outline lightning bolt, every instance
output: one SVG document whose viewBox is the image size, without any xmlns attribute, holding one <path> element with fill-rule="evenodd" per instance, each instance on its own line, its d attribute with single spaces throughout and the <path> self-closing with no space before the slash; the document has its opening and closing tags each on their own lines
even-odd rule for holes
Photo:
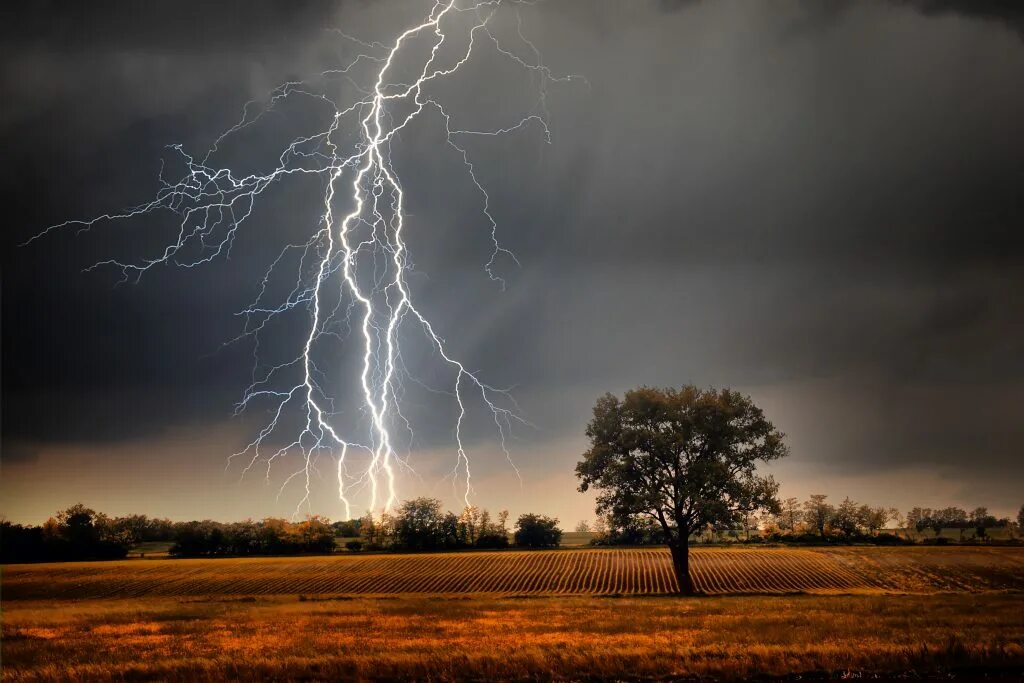
<svg viewBox="0 0 1024 683">
<path fill-rule="evenodd" d="M 496 272 L 503 257 L 518 264 L 514 254 L 501 245 L 490 201 L 464 141 L 476 136 L 503 136 L 535 127 L 549 144 L 547 85 L 584 79 L 556 75 L 543 64 L 537 46 L 525 37 L 518 5 L 526 0 L 437 0 L 421 22 L 405 29 L 390 43 L 366 42 L 335 30 L 342 42 L 362 50 L 342 67 L 321 72 L 314 80 L 286 82 L 274 89 L 264 103 L 247 102 L 237 123 L 220 135 L 201 159 L 188 154 L 180 145 L 169 146 L 186 169 L 180 178 L 170 183 L 161 166 L 159 190 L 152 200 L 117 213 L 52 225 L 28 241 L 65 227 L 85 231 L 101 222 L 127 220 L 167 210 L 180 217 L 176 238 L 155 256 L 135 262 L 103 260 L 85 270 L 108 266 L 121 270 L 122 281 L 136 281 L 158 264 L 195 268 L 230 256 L 232 246 L 263 192 L 289 176 L 314 175 L 325 179 L 322 216 L 314 232 L 305 242 L 286 244 L 264 274 L 255 301 L 239 313 L 245 320 L 243 332 L 227 343 L 254 339 L 252 379 L 235 408 L 236 415 L 257 402 L 266 407 L 269 417 L 253 439 L 227 461 L 242 460 L 242 477 L 259 466 L 269 483 L 275 462 L 297 454 L 299 464 L 283 479 L 278 498 L 294 480 L 303 483 L 303 493 L 294 511 L 311 510 L 312 485 L 322 455 L 333 457 L 339 498 L 347 519 L 352 517 L 353 497 L 367 489 L 370 510 L 389 510 L 397 504 L 396 472 L 410 468 L 409 454 L 401 455 L 395 428 L 402 426 L 411 449 L 415 433 L 401 409 L 404 379 L 452 399 L 458 414 L 453 428 L 455 460 L 450 477 L 468 506 L 473 492 L 470 457 L 464 440 L 468 401 L 477 400 L 491 414 L 500 448 L 518 477 L 507 443 L 515 424 L 529 425 L 508 391 L 486 383 L 452 354 L 448 345 L 416 303 L 407 278 L 413 267 L 405 239 L 405 192 L 392 162 L 392 149 L 410 123 L 433 112 L 442 125 L 447 146 L 456 153 L 478 194 L 492 249 L 483 271 L 503 290 L 506 282 Z M 454 75 L 485 48 L 527 71 L 537 92 L 537 103 L 527 115 L 490 130 L 461 129 L 431 88 Z M 329 106 L 329 124 L 323 129 L 290 141 L 269 173 L 241 175 L 211 162 L 226 141 L 260 121 L 269 112 L 298 97 Z M 362 367 L 355 387 L 364 424 L 342 428 L 331 392 L 332 381 L 317 364 L 318 351 L 325 343 L 345 343 L 353 336 L 357 342 Z M 446 390 L 427 386 L 411 375 L 403 361 L 400 331 L 413 326 L 455 378 Z M 308 310 L 308 326 L 297 354 L 285 363 L 267 364 L 261 361 L 261 334 L 287 313 Z M 294 281 L 283 301 L 271 302 L 272 283 L 297 255 L 298 266 Z M 515 14 L 515 44 L 502 43 L 493 27 L 506 7 Z M 344 81 L 360 95 L 342 107 L 328 85 Z M 414 73 L 410 83 L 400 81 L 399 64 Z M 287 425 L 290 414 L 298 416 L 296 432 Z M 425 42 L 429 49 L 419 55 L 414 46 Z"/>
</svg>

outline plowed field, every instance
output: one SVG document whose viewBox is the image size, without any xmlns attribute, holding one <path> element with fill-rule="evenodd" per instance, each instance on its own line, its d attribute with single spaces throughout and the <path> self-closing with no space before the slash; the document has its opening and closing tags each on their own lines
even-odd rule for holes
<svg viewBox="0 0 1024 683">
<path fill-rule="evenodd" d="M 417 594 L 570 595 L 654 594 L 672 592 L 676 588 L 668 553 L 663 549 L 591 549 L 403 555 L 344 555 L 319 557 L 180 560 L 131 560 L 116 562 L 25 565 L 9 565 L 2 572 L 3 600 L 124 598 L 148 596 L 271 595 L 374 595 Z M 698 590 L 708 594 L 762 593 L 767 594 L 802 593 L 824 594 L 972 592 L 1024 589 L 1024 548 L 892 548 L 858 547 L 809 549 L 771 548 L 700 548 L 691 552 L 691 570 Z"/>
</svg>

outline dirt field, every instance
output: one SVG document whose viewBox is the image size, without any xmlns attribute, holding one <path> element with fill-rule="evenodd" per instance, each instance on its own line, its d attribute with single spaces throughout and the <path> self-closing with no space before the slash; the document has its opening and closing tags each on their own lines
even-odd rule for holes
<svg viewBox="0 0 1024 683">
<path fill-rule="evenodd" d="M 193 560 L 128 560 L 119 562 L 17 565 L 4 567 L 2 585 L 4 601 L 56 599 L 269 595 L 394 595 L 419 594 L 562 595 L 633 595 L 669 593 L 676 589 L 667 551 L 662 549 L 575 550 L 490 552 L 409 555 L 346 555 L 318 557 Z M 753 593 L 859 594 L 965 592 L 1024 590 L 1024 548 L 926 547 L 856 547 L 848 548 L 712 548 L 692 551 L 692 571 L 698 590 L 711 595 Z"/>
</svg>

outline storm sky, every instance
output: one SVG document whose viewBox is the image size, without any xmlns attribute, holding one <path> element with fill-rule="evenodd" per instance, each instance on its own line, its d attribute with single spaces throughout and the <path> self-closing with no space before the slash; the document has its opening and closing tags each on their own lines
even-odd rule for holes
<svg viewBox="0 0 1024 683">
<path fill-rule="evenodd" d="M 394 155 L 408 195 L 416 298 L 461 359 L 495 386 L 510 386 L 528 421 L 511 445 L 521 484 L 478 413 L 469 432 L 477 502 L 488 508 L 556 514 L 566 526 L 593 516 L 592 499 L 576 492 L 573 467 L 586 447 L 583 430 L 596 397 L 642 384 L 732 386 L 750 394 L 787 437 L 793 455 L 773 468 L 785 496 L 821 493 L 884 505 L 982 505 L 1007 516 L 1024 501 L 1024 304 L 1024 12 L 1000 2 L 649 2 L 550 0 L 521 8 L 523 28 L 553 71 L 587 78 L 547 86 L 551 145 L 535 129 L 473 142 L 469 149 L 498 221 L 500 240 L 521 262 L 500 261 L 504 291 L 486 276 L 488 230 L 474 190 L 428 120 L 404 136 Z M 156 268 L 135 284 L 119 284 L 117 270 L 81 271 L 100 259 L 150 257 L 169 236 L 167 217 L 98 225 L 89 233 L 60 232 L 24 247 L 16 246 L 50 224 L 109 213 L 152 197 L 168 143 L 199 153 L 274 86 L 337 66 L 356 52 L 332 27 L 367 41 L 389 41 L 431 5 L 404 2 L 56 3 L 0 8 L 2 183 L 4 197 L 2 514 L 16 521 L 38 521 L 79 500 L 108 513 L 230 519 L 286 514 L 294 508 L 293 493 L 226 467 L 226 457 L 250 440 L 263 415 L 231 416 L 252 369 L 252 347 L 231 341 L 279 246 L 315 230 L 322 183 L 287 182 L 266 192 L 228 260 L 193 269 Z M 442 94 L 469 126 L 502 126 L 534 104 L 531 82 L 492 55 L 470 65 Z M 410 460 L 420 476 L 400 480 L 401 496 L 436 495 L 455 508 L 451 404 L 423 399 L 411 409 L 420 424 Z M 276 161 L 284 134 L 317 116 L 310 105 L 285 108 L 224 151 L 223 164 L 255 167 Z M 314 512 L 340 517 L 329 476 L 315 491 Z M 499 29 L 515 31 L 514 12 Z"/>
</svg>

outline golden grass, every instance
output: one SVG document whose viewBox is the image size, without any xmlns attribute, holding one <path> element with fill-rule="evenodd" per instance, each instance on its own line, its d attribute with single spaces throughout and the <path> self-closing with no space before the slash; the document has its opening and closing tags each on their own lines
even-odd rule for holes
<svg viewBox="0 0 1024 683">
<path fill-rule="evenodd" d="M 923 673 L 983 669 L 1024 676 L 1024 549 L 859 547 L 816 549 L 770 548 L 697 549 L 693 556 L 694 575 L 699 588 L 717 596 L 685 599 L 663 595 L 674 587 L 665 550 L 600 550 L 188 560 L 138 560 L 121 562 L 4 566 L 2 676 L 9 681 L 158 679 L 163 680 L 405 678 L 433 679 L 703 677 L 732 678 L 854 672 Z"/>
<path fill-rule="evenodd" d="M 115 562 L 8 566 L 3 569 L 4 600 L 175 597 L 206 595 L 337 595 L 426 594 L 559 595 L 662 594 L 676 590 L 668 553 L 663 549 L 589 549 L 578 550 L 487 552 L 405 555 L 341 555 L 337 556 L 185 560 L 130 560 Z M 692 573 L 697 589 L 707 594 L 832 594 L 929 593 L 960 591 L 1024 590 L 1024 548 L 949 547 L 741 548 L 702 548 L 692 551 Z"/>
<path fill-rule="evenodd" d="M 535 678 L 557 679 L 713 676 L 721 678 L 855 672 L 931 672 L 985 668 L 1018 675 L 1024 671 L 1024 625 L 1019 594 L 992 593 L 931 596 L 777 596 L 604 598 L 598 597 L 474 598 L 316 599 L 277 596 L 243 600 L 150 598 L 95 601 L 18 601 L 5 603 L 2 650 L 5 681 L 36 681 L 151 679 L 167 680 L 392 678 L 461 679 Z"/>
</svg>

